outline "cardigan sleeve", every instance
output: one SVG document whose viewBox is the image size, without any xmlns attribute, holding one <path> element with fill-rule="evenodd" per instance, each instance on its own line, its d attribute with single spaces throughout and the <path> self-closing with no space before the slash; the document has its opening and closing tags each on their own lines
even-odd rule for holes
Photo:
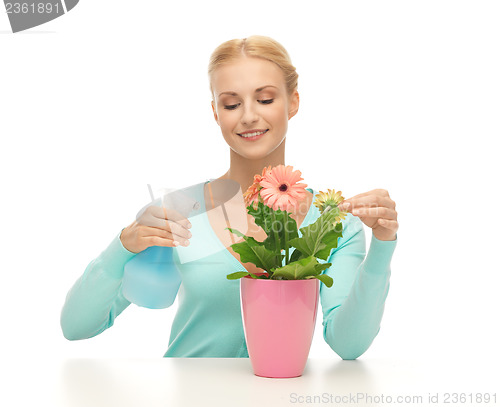
<svg viewBox="0 0 500 407">
<path fill-rule="evenodd" d="M 323 335 L 325 340 L 335 353 L 345 360 L 356 359 L 367 350 L 379 332 L 386 298 L 389 290 L 391 270 L 390 263 L 397 241 L 380 241 L 372 235 L 370 247 L 365 259 L 365 235 L 363 225 L 360 219 L 349 213 L 344 224 L 343 237 L 339 238 L 337 248 L 332 251 L 328 260 L 333 265 L 323 273 L 330 275 L 334 281 L 333 286 L 329 288 L 322 283 L 320 289 L 321 302 L 323 313 Z"/>
<path fill-rule="evenodd" d="M 122 294 L 121 287 L 125 263 L 137 254 L 127 250 L 120 241 L 121 230 L 105 250 L 96 258 L 89 263 L 84 272 L 69 291 L 61 312 L 60 322 L 64 337 L 69 340 L 76 340 L 89 338 L 97 335 L 113 325 L 115 319 L 130 303 Z"/>
</svg>

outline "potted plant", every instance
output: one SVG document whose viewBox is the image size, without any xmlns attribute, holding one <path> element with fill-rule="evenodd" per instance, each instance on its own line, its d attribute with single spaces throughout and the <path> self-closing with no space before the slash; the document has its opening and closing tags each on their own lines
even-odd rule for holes
<svg viewBox="0 0 500 407">
<path fill-rule="evenodd" d="M 297 183 L 302 180 L 300 171 L 294 171 L 292 166 L 280 166 L 264 168 L 262 174 L 255 175 L 253 183 L 244 194 L 247 212 L 255 218 L 255 223 L 265 231 L 267 238 L 261 242 L 232 228 L 227 228 L 230 232 L 242 237 L 243 241 L 231 245 L 232 249 L 239 254 L 242 263 L 250 262 L 265 271 L 258 273 L 240 271 L 227 275 L 228 279 L 241 279 L 240 292 L 243 324 L 248 351 L 255 375 L 266 377 L 294 377 L 301 376 L 307 360 L 313 336 L 319 298 L 319 286 L 320 282 L 331 288 L 334 279 L 322 272 L 332 265 L 326 262 L 332 249 L 337 247 L 337 239 L 342 236 L 342 221 L 347 214 L 337 208 L 344 199 L 339 191 L 330 190 L 316 194 L 314 204 L 321 214 L 315 222 L 300 229 L 300 237 L 296 221 L 289 215 L 306 197 L 306 184 Z"/>
</svg>

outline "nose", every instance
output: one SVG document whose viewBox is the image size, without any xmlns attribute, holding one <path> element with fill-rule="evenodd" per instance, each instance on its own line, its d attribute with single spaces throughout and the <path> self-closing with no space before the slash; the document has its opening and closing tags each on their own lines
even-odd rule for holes
<svg viewBox="0 0 500 407">
<path fill-rule="evenodd" d="M 257 113 L 254 108 L 251 104 L 245 104 L 242 110 L 241 123 L 245 125 L 246 125 L 257 122 L 259 118 Z"/>
</svg>

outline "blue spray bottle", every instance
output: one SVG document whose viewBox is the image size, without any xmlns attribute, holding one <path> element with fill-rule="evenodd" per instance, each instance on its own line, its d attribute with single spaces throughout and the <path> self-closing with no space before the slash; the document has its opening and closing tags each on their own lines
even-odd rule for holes
<svg viewBox="0 0 500 407">
<path fill-rule="evenodd" d="M 125 298 L 136 305 L 152 309 L 166 308 L 172 305 L 178 292 L 181 282 L 181 275 L 174 258 L 174 248 L 161 246 L 151 246 L 136 255 L 125 264 L 122 286 L 122 291 Z M 191 212 L 199 210 L 200 204 L 188 194 L 182 193 L 182 190 L 170 190 L 164 189 L 160 199 L 155 200 L 150 184 L 147 185 L 153 202 L 145 207 L 138 213 L 137 219 L 149 205 L 160 205 L 166 209 L 174 209 L 184 217 L 188 217 Z"/>
</svg>

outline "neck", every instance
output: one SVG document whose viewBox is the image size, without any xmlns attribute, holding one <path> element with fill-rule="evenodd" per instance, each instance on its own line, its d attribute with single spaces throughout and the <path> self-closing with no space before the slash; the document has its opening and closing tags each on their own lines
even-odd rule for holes
<svg viewBox="0 0 500 407">
<path fill-rule="evenodd" d="M 263 168 L 269 166 L 274 167 L 281 164 L 285 165 L 285 139 L 272 153 L 260 159 L 250 159 L 242 156 L 230 149 L 230 168 L 224 175 L 219 178 L 224 179 L 232 179 L 240 184 L 243 194 L 253 182 L 254 175 L 262 173 Z"/>
</svg>

